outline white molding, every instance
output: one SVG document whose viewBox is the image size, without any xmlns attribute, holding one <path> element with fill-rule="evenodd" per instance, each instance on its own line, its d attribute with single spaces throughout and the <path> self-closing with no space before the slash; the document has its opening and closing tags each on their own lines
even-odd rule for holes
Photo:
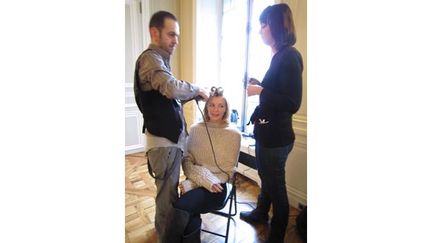
<svg viewBox="0 0 432 243">
<path fill-rule="evenodd" d="M 142 16 L 141 21 L 142 29 L 143 31 L 142 32 L 143 48 L 147 48 L 150 43 L 151 43 L 150 36 L 148 28 L 148 25 L 150 21 L 151 15 L 152 14 L 151 12 L 150 1 L 148 0 L 143 0 L 145 1 L 141 1 L 142 12 L 141 15 Z"/>
<path fill-rule="evenodd" d="M 126 110 L 125 111 L 125 118 L 133 117 L 142 118 L 142 115 L 140 111 L 138 110 L 140 109 L 128 109 Z M 131 106 L 130 106 L 130 108 L 135 108 Z"/>
<path fill-rule="evenodd" d="M 136 104 L 132 103 L 127 103 L 129 104 L 125 104 L 125 108 L 126 110 L 130 110 L 135 109 L 133 110 L 138 110 L 138 106 Z"/>
<path fill-rule="evenodd" d="M 290 206 L 294 207 L 298 209 L 299 209 L 299 204 L 301 203 L 303 205 L 307 205 L 307 200 L 305 200 L 301 198 L 291 194 L 291 196 L 288 191 L 288 197 Z"/>
<path fill-rule="evenodd" d="M 293 121 L 304 123 L 307 123 L 307 116 L 299 115 L 295 114 L 294 116 L 293 114 Z"/>
<path fill-rule="evenodd" d="M 132 107 L 137 107 L 135 100 L 135 97 L 134 92 L 125 92 L 125 99 L 132 98 L 133 98 L 133 101 L 131 102 L 126 102 L 125 100 L 125 108 Z"/>
<path fill-rule="evenodd" d="M 296 139 L 294 142 L 294 147 L 297 149 L 304 149 L 302 150 L 307 151 L 307 141 L 300 139 Z"/>
<path fill-rule="evenodd" d="M 132 0 L 132 2 L 130 5 L 130 17 L 131 29 L 131 33 L 133 60 L 136 60 L 141 53 L 143 49 L 143 45 L 141 37 L 140 37 L 143 32 L 140 9 L 140 1 L 138 0 Z M 148 1 L 143 1 L 146 2 Z"/>
<path fill-rule="evenodd" d="M 288 193 L 289 193 L 295 196 L 300 198 L 305 201 L 307 200 L 307 195 L 306 193 L 299 190 L 291 186 L 287 185 L 286 185 Z"/>
<path fill-rule="evenodd" d="M 307 129 L 302 128 L 297 126 L 293 126 L 293 129 L 295 133 L 295 135 L 298 135 L 306 137 L 307 135 Z"/>
<path fill-rule="evenodd" d="M 139 144 L 128 145 L 127 147 L 125 144 L 125 153 L 130 153 L 130 151 L 141 150 L 143 150 L 145 145 L 144 136 L 141 131 L 142 131 L 143 121 L 142 115 L 140 111 L 136 108 L 131 106 L 125 110 L 125 121 L 128 119 L 135 118 L 136 120 L 137 127 L 134 128 L 128 127 L 128 129 L 135 129 L 137 133 L 138 143 Z"/>
<path fill-rule="evenodd" d="M 296 208 L 298 208 L 299 203 L 304 204 L 302 205 L 307 205 L 307 195 L 303 192 L 296 189 L 287 185 L 287 191 L 289 202 L 290 205 Z"/>
<path fill-rule="evenodd" d="M 125 153 L 125 155 L 137 153 L 142 152 L 144 152 L 144 146 L 126 146 Z"/>
<path fill-rule="evenodd" d="M 293 118 L 293 129 L 295 133 L 296 137 L 296 138 L 295 142 L 296 146 L 303 148 L 306 150 L 307 146 L 307 118 L 306 116 L 298 115 L 294 115 Z"/>
</svg>

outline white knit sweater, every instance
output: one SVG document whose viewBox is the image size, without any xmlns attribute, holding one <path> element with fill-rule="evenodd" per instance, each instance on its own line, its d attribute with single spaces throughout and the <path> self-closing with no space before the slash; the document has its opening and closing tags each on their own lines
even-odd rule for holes
<svg viewBox="0 0 432 243">
<path fill-rule="evenodd" d="M 219 169 L 215 162 L 208 135 L 204 123 L 201 122 L 192 126 L 190 130 L 187 145 L 186 152 L 182 162 L 184 173 L 189 180 L 182 182 L 185 192 L 197 187 L 203 187 L 210 191 L 213 184 L 227 182 L 229 179 L 227 175 Z M 220 168 L 232 176 L 234 172 L 234 168 L 238 159 L 240 149 L 241 135 L 237 128 L 224 124 L 207 122 L 208 128 L 216 157 L 216 160 Z"/>
</svg>

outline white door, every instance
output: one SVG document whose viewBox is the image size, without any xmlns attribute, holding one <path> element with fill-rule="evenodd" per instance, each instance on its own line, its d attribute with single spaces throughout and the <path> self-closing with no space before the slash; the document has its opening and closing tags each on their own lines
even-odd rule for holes
<svg viewBox="0 0 432 243">
<path fill-rule="evenodd" d="M 133 88 L 134 71 L 135 61 L 143 50 L 142 17 L 140 9 L 140 0 L 127 0 L 125 6 L 125 154 L 129 154 L 139 152 L 144 150 L 145 141 L 142 132 L 143 120 L 142 115 L 135 103 Z"/>
</svg>

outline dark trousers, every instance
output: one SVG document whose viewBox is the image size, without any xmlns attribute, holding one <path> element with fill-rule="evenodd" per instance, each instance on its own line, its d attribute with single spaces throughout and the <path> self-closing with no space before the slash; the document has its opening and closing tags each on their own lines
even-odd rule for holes
<svg viewBox="0 0 432 243">
<path fill-rule="evenodd" d="M 257 161 L 258 173 L 261 180 L 261 191 L 258 197 L 257 210 L 265 214 L 269 213 L 270 205 L 273 205 L 273 216 L 271 220 L 271 225 L 270 238 L 276 242 L 283 242 L 286 228 L 288 224 L 289 210 L 289 205 L 285 180 L 285 166 L 288 155 L 293 148 L 293 144 L 281 147 L 273 148 L 268 148 L 261 146 L 257 143 L 255 152 Z"/>
<path fill-rule="evenodd" d="M 200 222 L 200 214 L 209 212 L 217 209 L 222 206 L 227 192 L 226 185 L 222 183 L 223 191 L 219 193 L 213 193 L 202 187 L 196 188 L 187 192 L 180 197 L 174 204 L 174 208 L 182 210 L 188 212 L 190 216 L 188 225 L 185 227 L 184 235 L 191 233 L 196 227 L 197 222 Z"/>
</svg>

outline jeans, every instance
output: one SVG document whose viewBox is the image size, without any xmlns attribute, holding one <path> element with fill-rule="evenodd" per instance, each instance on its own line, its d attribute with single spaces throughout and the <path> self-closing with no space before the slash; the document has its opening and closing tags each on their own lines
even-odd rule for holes
<svg viewBox="0 0 432 243">
<path fill-rule="evenodd" d="M 286 146 L 274 148 L 268 148 L 261 146 L 257 142 L 256 147 L 256 154 L 258 173 L 261 180 L 261 191 L 258 197 L 257 208 L 256 210 L 262 213 L 267 214 L 269 211 L 271 205 L 273 205 L 273 216 L 271 220 L 271 225 L 270 238 L 282 242 L 284 238 L 286 228 L 288 224 L 289 210 L 289 205 L 285 181 L 285 164 L 289 154 L 293 147 L 293 143 Z"/>
<path fill-rule="evenodd" d="M 182 150 L 176 147 L 160 147 L 158 148 L 153 148 L 147 152 L 148 162 L 156 178 L 155 182 L 157 189 L 157 195 L 155 200 L 156 204 L 155 222 L 155 226 L 160 238 L 161 239 L 165 233 L 166 222 L 168 214 L 172 209 L 172 205 L 178 198 L 178 187 L 181 161 L 182 157 Z"/>
<path fill-rule="evenodd" d="M 227 192 L 226 183 L 222 183 L 223 191 L 219 193 L 213 193 L 202 187 L 199 187 L 187 192 L 180 197 L 174 205 L 173 207 L 181 210 L 186 211 L 190 214 L 190 220 L 184 231 L 185 235 L 189 234 L 196 228 L 195 224 L 199 219 L 201 213 L 207 213 L 220 207 L 223 205 Z"/>
</svg>

